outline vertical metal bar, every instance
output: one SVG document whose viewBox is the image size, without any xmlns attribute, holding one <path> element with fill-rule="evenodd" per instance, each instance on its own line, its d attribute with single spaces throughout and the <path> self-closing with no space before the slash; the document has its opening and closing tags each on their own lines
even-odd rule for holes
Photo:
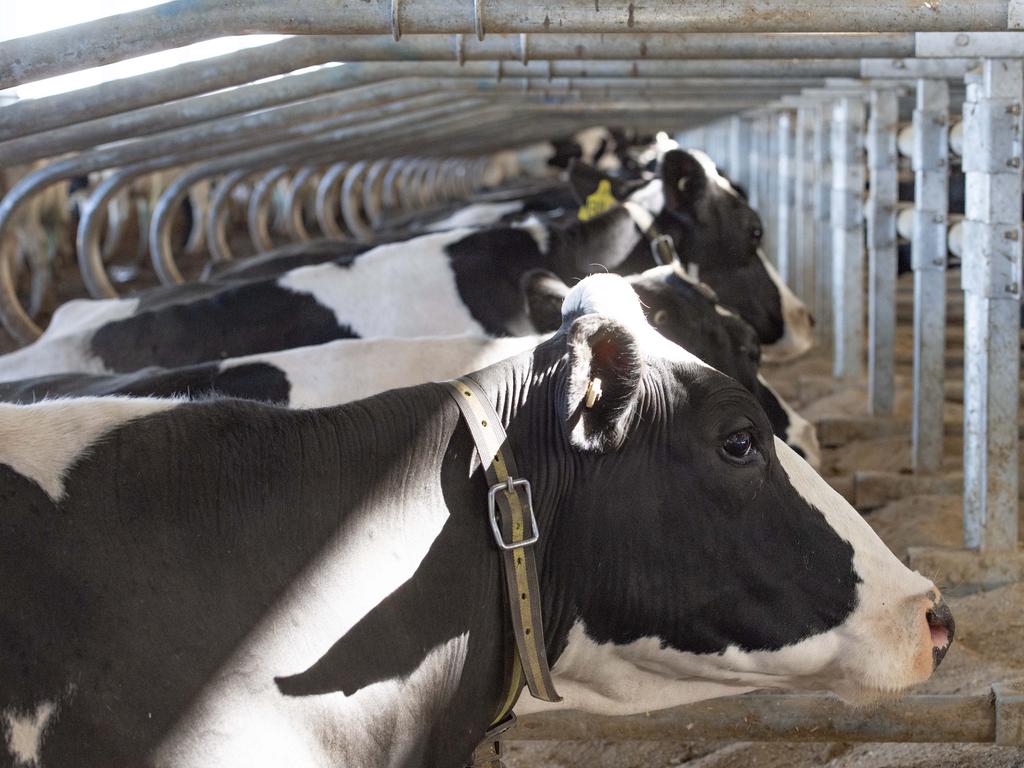
<svg viewBox="0 0 1024 768">
<path fill-rule="evenodd" d="M 761 189 L 762 173 L 762 157 L 763 153 L 762 138 L 762 126 L 759 118 L 754 118 L 751 122 L 751 151 L 749 185 L 748 196 L 750 205 L 760 213 L 762 208 L 763 198 Z"/>
<path fill-rule="evenodd" d="M 962 278 L 965 297 L 964 468 L 964 546 L 984 550 L 1014 550 L 1018 535 L 1018 430 L 1020 353 L 1019 348 L 1021 277 L 1021 175 L 1022 153 L 1021 113 L 1024 96 L 1024 61 L 1017 59 L 985 59 L 981 83 L 970 87 L 963 107 L 964 129 L 963 169 L 966 175 L 966 208 Z"/>
<path fill-rule="evenodd" d="M 914 138 L 912 164 L 915 174 L 914 217 L 911 247 L 914 285 L 912 461 L 915 472 L 938 472 L 942 464 L 944 437 L 943 424 L 948 196 L 949 171 L 948 117 L 950 99 L 948 84 L 941 80 L 920 79 L 917 83 L 917 99 L 913 117 Z"/>
<path fill-rule="evenodd" d="M 765 151 L 763 157 L 764 187 L 764 218 L 765 230 L 763 244 L 764 250 L 770 260 L 777 268 L 777 235 L 778 175 L 778 133 L 775 122 L 776 118 L 772 113 L 763 118 L 764 142 Z"/>
<path fill-rule="evenodd" d="M 796 176 L 794 194 L 794 275 L 793 288 L 799 298 L 809 305 L 813 305 L 815 267 L 814 260 L 815 237 L 814 232 L 814 211 L 815 167 L 813 154 L 814 146 L 814 109 L 801 106 L 796 112 L 794 153 Z"/>
<path fill-rule="evenodd" d="M 822 102 L 814 111 L 813 160 L 817 173 L 813 202 L 814 210 L 815 273 L 814 294 L 814 313 L 816 320 L 815 328 L 819 345 L 829 347 L 832 343 L 833 324 L 832 281 L 831 187 L 832 183 L 831 134 L 831 105 Z"/>
<path fill-rule="evenodd" d="M 896 209 L 898 198 L 897 162 L 898 157 L 896 144 L 898 113 L 897 95 L 893 90 L 875 89 L 871 91 L 867 149 L 870 188 L 867 209 L 869 276 L 869 345 L 868 370 L 869 408 L 872 415 L 888 415 L 892 413 L 894 398 L 895 317 L 895 285 L 897 270 L 896 237 Z"/>
<path fill-rule="evenodd" d="M 833 375 L 842 379 L 858 379 L 862 371 L 864 311 L 864 241 L 863 196 L 865 184 L 864 152 L 863 147 L 865 105 L 860 96 L 843 96 L 832 107 L 832 130 L 831 143 L 833 164 L 831 214 L 833 249 L 834 356 Z"/>
<path fill-rule="evenodd" d="M 729 155 L 730 175 L 733 181 L 747 189 L 749 194 L 750 137 L 750 124 L 748 120 L 739 116 L 732 116 L 729 122 Z"/>
<path fill-rule="evenodd" d="M 776 149 L 777 153 L 776 174 L 776 224 L 775 231 L 776 261 L 781 279 L 788 284 L 792 284 L 794 271 L 791 263 L 795 240 L 794 223 L 795 174 L 794 123 L 794 116 L 791 110 L 783 110 L 778 113 L 776 124 Z"/>
</svg>

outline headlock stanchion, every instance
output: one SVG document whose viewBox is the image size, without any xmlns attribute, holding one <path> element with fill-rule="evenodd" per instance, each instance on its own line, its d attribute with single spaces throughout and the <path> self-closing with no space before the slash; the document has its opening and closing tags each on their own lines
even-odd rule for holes
<svg viewBox="0 0 1024 768">
<path fill-rule="evenodd" d="M 948 131 L 949 87 L 945 80 L 919 79 L 916 86 L 916 108 L 913 113 L 913 142 L 912 165 L 915 177 L 913 235 L 911 243 L 911 261 L 914 282 L 912 460 L 916 472 L 936 472 L 941 468 L 943 453 L 944 363 L 945 349 L 947 230 L 949 159 Z"/>
<path fill-rule="evenodd" d="M 875 88 L 871 90 L 867 142 L 867 155 L 869 171 L 869 194 L 866 212 L 869 268 L 868 339 L 868 395 L 870 412 L 874 415 L 887 415 L 892 412 L 894 401 L 895 325 L 895 287 L 897 266 L 896 209 L 898 194 L 896 137 L 898 116 L 897 93 L 890 88 Z"/>
<path fill-rule="evenodd" d="M 832 294 L 834 310 L 834 357 L 833 374 L 840 379 L 856 379 L 862 373 L 864 306 L 863 286 L 864 270 L 864 233 L 863 196 L 865 187 L 864 146 L 865 106 L 860 95 L 844 95 L 837 99 L 832 109 L 832 132 L 831 136 L 832 178 L 831 216 L 832 232 Z"/>
</svg>

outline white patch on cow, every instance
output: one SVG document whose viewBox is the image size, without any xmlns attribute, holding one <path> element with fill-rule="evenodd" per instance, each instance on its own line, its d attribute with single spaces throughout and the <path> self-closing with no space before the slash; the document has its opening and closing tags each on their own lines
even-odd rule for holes
<svg viewBox="0 0 1024 768">
<path fill-rule="evenodd" d="M 156 765 L 207 765 L 276 768 L 286 765 L 400 765 L 413 740 L 422 733 L 424 708 L 443 709 L 458 684 L 468 645 L 468 635 L 460 634 L 434 648 L 410 676 L 377 682 L 347 696 L 340 692 L 321 695 L 291 697 L 280 694 L 273 677 L 297 674 L 311 667 L 364 616 L 414 575 L 449 517 L 436 465 L 445 446 L 422 446 L 415 462 L 396 468 L 408 493 L 383 503 L 379 497 L 366 499 L 348 511 L 336 532 L 217 671 L 168 734 L 153 760 Z"/>
<path fill-rule="evenodd" d="M 170 409 L 181 401 L 170 399 L 121 398 L 112 397 L 46 401 L 30 405 L 0 404 L 0 464 L 5 464 L 21 475 L 34 481 L 56 502 L 63 497 L 66 473 L 80 458 L 108 432 L 135 419 Z"/>
<path fill-rule="evenodd" d="M 563 301 L 562 318 L 594 313 L 606 316 L 622 324 L 633 334 L 645 355 L 680 363 L 689 363 L 705 368 L 711 368 L 704 361 L 666 338 L 652 327 L 647 320 L 636 294 L 626 279 L 612 274 L 597 274 L 586 277 L 570 290 Z M 668 266 L 657 269 L 672 269 Z"/>
<path fill-rule="evenodd" d="M 663 183 L 661 179 L 652 179 L 652 180 L 635 190 L 627 197 L 627 201 L 641 207 L 652 215 L 656 216 L 662 212 L 665 206 L 665 199 Z"/>
<path fill-rule="evenodd" d="M 701 166 L 709 180 L 725 191 L 734 196 L 738 196 L 737 192 L 728 179 L 722 176 L 719 172 L 716 165 L 707 154 L 700 150 L 694 149 L 690 149 L 686 151 L 693 156 Z"/>
<path fill-rule="evenodd" d="M 817 470 L 821 465 L 821 450 L 814 425 L 794 410 L 767 381 L 762 375 L 758 373 L 758 379 L 762 386 L 774 396 L 785 413 L 789 422 L 786 432 L 785 441 L 790 446 L 801 450 L 807 463 Z"/>
<path fill-rule="evenodd" d="M 295 269 L 281 277 L 277 282 L 282 288 L 313 296 L 319 303 L 333 311 L 339 324 L 348 326 L 361 338 L 386 336 L 409 337 L 452 335 L 467 333 L 483 334 L 483 329 L 460 298 L 446 247 L 466 237 L 472 231 L 461 229 L 379 246 L 361 256 L 348 268 L 331 263 Z"/>
<path fill-rule="evenodd" d="M 289 408 L 314 408 L 341 404 L 360 399 L 391 389 L 450 379 L 481 369 L 535 347 L 550 337 L 536 335 L 495 339 L 477 335 L 447 337 L 348 339 L 312 346 L 227 360 L 220 365 L 222 370 L 256 362 L 273 365 L 284 373 L 290 384 Z"/>
<path fill-rule="evenodd" d="M 545 255 L 548 251 L 550 242 L 550 228 L 537 214 L 532 214 L 524 220 L 513 224 L 513 228 L 526 231 L 535 241 L 541 253 Z"/>
<path fill-rule="evenodd" d="M 429 224 L 423 230 L 428 232 L 439 232 L 468 227 L 483 227 L 497 224 L 504 216 L 521 211 L 523 207 L 523 201 L 510 201 L 506 202 L 491 202 L 475 203 L 462 208 L 443 219 Z"/>
<path fill-rule="evenodd" d="M 608 172 L 613 172 L 621 170 L 621 162 L 615 152 L 616 144 L 614 137 L 608 129 L 604 127 L 597 126 L 582 130 L 573 135 L 573 139 L 581 148 L 581 158 L 586 164 L 594 165 L 597 169 Z M 605 146 L 605 150 L 601 158 L 594 160 L 603 142 Z"/>
<path fill-rule="evenodd" d="M 7 723 L 8 730 L 7 747 L 18 768 L 36 768 L 39 764 L 39 753 L 42 743 L 43 735 L 50 719 L 56 710 L 56 702 L 41 702 L 31 715 L 22 715 L 11 712 L 5 713 L 3 717 Z"/>
<path fill-rule="evenodd" d="M 567 647 L 552 669 L 554 682 L 565 701 L 555 706 L 524 697 L 516 708 L 521 714 L 554 708 L 579 709 L 601 714 L 620 715 L 649 711 L 761 688 L 829 690 L 852 702 L 863 702 L 900 691 L 927 678 L 932 669 L 931 638 L 923 613 L 938 593 L 931 582 L 905 567 L 889 550 L 857 512 L 780 439 L 774 439 L 779 461 L 797 492 L 823 514 L 830 527 L 854 549 L 854 565 L 863 582 L 858 586 L 858 606 L 840 626 L 774 651 L 744 651 L 732 645 L 722 653 L 696 654 L 663 647 L 660 637 L 646 637 L 624 645 L 594 642 L 582 622 L 577 622 L 569 633 Z"/>
<path fill-rule="evenodd" d="M 42 336 L 30 345 L 0 357 L 0 381 L 12 381 L 26 378 L 70 372 L 91 373 L 109 373 L 105 366 L 88 350 L 93 331 L 106 323 L 124 319 L 136 313 L 139 299 L 112 299 L 107 300 L 75 300 L 65 303 L 56 310 L 50 324 Z"/>
<path fill-rule="evenodd" d="M 762 346 L 762 356 L 764 361 L 774 363 L 790 361 L 808 352 L 814 344 L 810 312 L 804 303 L 790 290 L 762 250 L 758 248 L 758 255 L 765 267 L 772 282 L 779 292 L 783 319 L 783 336 L 774 343 Z"/>
</svg>

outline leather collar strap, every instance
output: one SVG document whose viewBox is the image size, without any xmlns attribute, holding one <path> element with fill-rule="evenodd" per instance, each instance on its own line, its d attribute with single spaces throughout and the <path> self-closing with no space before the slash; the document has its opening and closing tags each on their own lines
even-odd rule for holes
<svg viewBox="0 0 1024 768">
<path fill-rule="evenodd" d="M 550 702 L 562 701 L 552 682 L 546 655 L 534 545 L 539 537 L 529 481 L 518 476 L 515 460 L 500 418 L 479 385 L 466 377 L 446 383 L 470 430 L 489 486 L 488 517 L 497 545 L 501 552 L 507 596 L 516 648 L 508 676 L 506 697 L 491 725 L 505 720 L 523 687 L 523 678 L 533 697 Z"/>
<path fill-rule="evenodd" d="M 649 242 L 651 253 L 657 266 L 672 264 L 679 259 L 672 238 L 668 235 L 659 233 L 655 225 L 655 217 L 646 209 L 633 201 L 625 201 L 622 205 L 627 211 L 642 234 Z"/>
</svg>

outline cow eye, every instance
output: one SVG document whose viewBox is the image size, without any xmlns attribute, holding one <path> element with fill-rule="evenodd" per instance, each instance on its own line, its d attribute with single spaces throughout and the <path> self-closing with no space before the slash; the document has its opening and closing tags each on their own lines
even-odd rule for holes
<svg viewBox="0 0 1024 768">
<path fill-rule="evenodd" d="M 751 237 L 755 242 L 759 242 L 762 239 L 763 233 L 762 229 L 759 227 L 754 227 L 751 231 Z"/>
<path fill-rule="evenodd" d="M 729 435 L 723 443 L 722 448 L 727 457 L 733 460 L 742 462 L 750 458 L 755 451 L 754 442 L 753 438 L 750 432 L 746 430 L 740 430 Z"/>
</svg>

